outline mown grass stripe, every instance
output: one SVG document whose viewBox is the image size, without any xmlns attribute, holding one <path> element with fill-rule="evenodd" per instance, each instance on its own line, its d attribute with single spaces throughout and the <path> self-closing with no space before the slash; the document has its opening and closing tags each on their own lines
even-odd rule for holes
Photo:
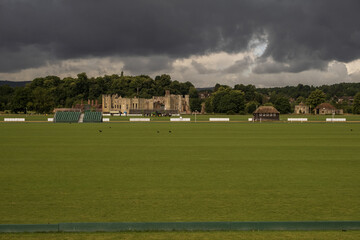
<svg viewBox="0 0 360 240">
<path fill-rule="evenodd" d="M 70 223 L 48 224 L 0 224 L 0 233 L 41 232 L 130 232 L 134 231 L 139 232 L 148 231 L 152 231 L 156 232 L 161 231 L 270 231 L 309 231 L 340 230 L 360 230 L 360 221 L 309 221 L 305 222 L 159 222 L 137 223 Z"/>
</svg>

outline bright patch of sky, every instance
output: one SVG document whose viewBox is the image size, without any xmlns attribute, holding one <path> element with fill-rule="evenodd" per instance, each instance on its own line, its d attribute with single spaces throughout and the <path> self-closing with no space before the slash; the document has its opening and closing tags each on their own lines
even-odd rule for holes
<svg viewBox="0 0 360 240">
<path fill-rule="evenodd" d="M 349 74 L 354 74 L 352 73 L 360 72 L 360 59 L 358 59 L 356 60 L 346 64 L 347 69 Z"/>
</svg>

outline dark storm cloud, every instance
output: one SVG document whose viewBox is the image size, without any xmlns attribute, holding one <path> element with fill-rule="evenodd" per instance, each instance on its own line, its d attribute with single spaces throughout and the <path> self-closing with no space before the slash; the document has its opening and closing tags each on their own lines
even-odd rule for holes
<svg viewBox="0 0 360 240">
<path fill-rule="evenodd" d="M 210 69 L 206 67 L 202 64 L 194 60 L 192 60 L 191 64 L 194 68 L 199 74 L 211 74 L 216 72 L 216 70 L 214 69 Z"/>
<path fill-rule="evenodd" d="M 89 0 L 0 0 L 0 72 L 17 70 L 44 65 L 49 59 L 60 60 L 76 58 L 115 56 L 126 57 L 149 56 L 165 56 L 172 59 L 221 51 L 232 53 L 246 50 L 253 39 L 266 37 L 268 45 L 260 63 L 270 58 L 278 64 L 259 66 L 257 72 L 279 72 L 283 71 L 298 72 L 308 69 L 323 69 L 328 61 L 335 60 L 347 62 L 360 57 L 360 16 L 358 12 L 360 8 L 360 0 L 328 0 L 310 1 L 294 0 L 290 1 L 268 0 L 226 0 L 222 1 L 202 0 L 105 0 L 101 1 Z M 135 69 L 135 63 L 130 62 L 126 63 L 128 68 Z M 160 68 L 155 64 L 149 68 Z M 32 49 L 38 49 L 38 53 L 32 52 Z M 168 63 L 161 63 L 166 67 Z"/>
<path fill-rule="evenodd" d="M 15 71 L 18 69 L 34 67 L 38 67 L 44 65 L 45 62 L 51 62 L 54 58 L 48 50 L 47 52 L 43 45 L 41 48 L 31 45 L 24 45 L 10 51 L 8 49 L 0 48 L 0 71 L 11 72 Z"/>
<path fill-rule="evenodd" d="M 280 60 L 276 61 L 272 61 L 264 57 L 257 59 L 256 64 L 253 70 L 254 73 L 260 74 L 269 73 L 292 72 L 296 73 L 301 72 L 305 70 L 313 69 L 326 70 L 328 66 L 328 60 L 323 60 L 316 58 L 312 58 L 311 55 L 307 55 L 299 54 L 297 58 L 293 59 L 287 59 L 287 61 L 282 61 Z"/>
<path fill-rule="evenodd" d="M 271 15 L 266 14 L 268 22 L 263 25 L 266 30 L 269 44 L 262 58 L 271 57 L 277 62 L 289 65 L 279 71 L 298 72 L 310 69 L 325 69 L 328 61 L 334 60 L 346 62 L 359 58 L 360 54 L 360 42 L 356 40 L 360 29 L 358 24 L 360 17 L 357 13 L 360 8 L 360 1 L 333 1 L 283 1 L 279 7 L 280 11 L 275 11 L 275 14 Z M 272 72 L 279 72 L 276 65 Z"/>
<path fill-rule="evenodd" d="M 248 69 L 249 67 L 253 62 L 249 57 L 245 57 L 244 59 L 236 61 L 233 65 L 223 70 L 224 73 L 228 73 L 232 74 L 236 73 L 240 73 Z"/>
<path fill-rule="evenodd" d="M 151 58 L 137 57 L 126 57 L 121 59 L 124 61 L 124 70 L 136 73 L 135 72 L 139 71 L 139 69 L 141 69 L 141 73 L 146 74 L 148 74 L 166 69 L 171 69 L 171 65 L 174 60 L 169 58 L 165 56 L 152 56 Z"/>
</svg>

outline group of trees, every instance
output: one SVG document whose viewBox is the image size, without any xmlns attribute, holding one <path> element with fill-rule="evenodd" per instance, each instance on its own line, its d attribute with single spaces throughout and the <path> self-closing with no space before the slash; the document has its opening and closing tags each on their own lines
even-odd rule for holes
<svg viewBox="0 0 360 240">
<path fill-rule="evenodd" d="M 289 99 L 283 96 L 277 96 L 269 99 L 265 94 L 259 93 L 254 85 L 248 85 L 238 84 L 234 86 L 234 88 L 224 85 L 216 84 L 214 91 L 210 98 L 206 99 L 205 104 L 205 108 L 206 112 L 210 112 L 231 114 L 240 113 L 238 114 L 252 113 L 261 105 L 272 105 L 276 107 L 281 113 L 289 113 L 292 111 Z"/>
<path fill-rule="evenodd" d="M 297 86 L 289 86 L 281 88 L 257 88 L 253 85 L 236 84 L 234 88 L 224 85 L 216 84 L 213 90 L 212 96 L 205 101 L 205 108 L 207 112 L 226 113 L 248 113 L 252 114 L 259 105 L 270 105 L 275 107 L 281 114 L 291 113 L 294 111 L 294 107 L 301 102 L 308 105 L 312 109 L 324 102 L 329 102 L 336 107 L 343 109 L 345 113 L 355 113 L 360 114 L 360 83 L 341 83 L 328 86 L 327 85 L 316 87 L 300 84 Z M 354 102 L 348 101 L 355 95 Z M 343 97 L 342 101 L 338 101 L 340 97 Z M 236 103 L 236 108 L 234 105 Z"/>
<path fill-rule="evenodd" d="M 328 85 L 324 85 L 317 87 L 307 85 L 299 84 L 296 86 L 277 87 L 271 88 L 257 88 L 257 92 L 267 95 L 270 95 L 271 92 L 275 92 L 278 94 L 286 96 L 293 99 L 297 99 L 298 97 L 302 97 L 307 98 L 314 90 L 318 89 L 322 91 L 326 94 L 326 100 L 329 101 L 334 97 L 351 96 L 355 96 L 356 93 L 360 92 L 360 83 L 337 83 L 339 84 Z"/>
<path fill-rule="evenodd" d="M 354 99 L 353 108 L 353 113 L 356 114 L 360 114 L 360 92 L 359 92 L 355 95 Z"/>
<path fill-rule="evenodd" d="M 206 112 L 227 113 L 227 114 L 244 113 L 245 105 L 245 96 L 244 92 L 240 90 L 232 89 L 230 87 L 224 86 L 220 86 L 212 95 L 211 97 L 206 100 L 205 104 L 205 108 Z"/>
<path fill-rule="evenodd" d="M 320 103 L 324 102 L 328 102 L 340 109 L 343 109 L 345 113 L 353 113 L 354 109 L 353 103 L 350 99 L 360 92 L 360 83 L 337 83 L 339 84 L 328 85 L 324 85 L 317 87 L 307 85 L 299 84 L 296 86 L 291 86 L 271 88 L 262 88 L 256 89 L 259 93 L 270 96 L 282 96 L 287 98 L 290 100 L 292 108 L 297 104 L 301 102 L 308 104 L 312 109 Z M 315 98 L 315 100 L 311 99 Z"/>
<path fill-rule="evenodd" d="M 88 78 L 85 73 L 79 73 L 76 78 L 68 77 L 61 79 L 56 76 L 50 76 L 35 79 L 24 87 L 20 87 L 12 88 L 7 85 L 0 86 L 0 111 L 9 110 L 15 113 L 19 112 L 34 111 L 40 113 L 50 113 L 54 108 L 61 107 L 71 107 L 80 102 L 88 99 L 101 101 L 101 94 L 117 94 L 123 97 L 129 97 L 150 98 L 153 96 L 164 96 L 165 90 L 169 90 L 174 94 L 180 94 L 184 95 L 190 93 L 191 102 L 198 105 L 197 101 L 198 97 L 198 93 L 192 83 L 188 82 L 183 83 L 176 81 L 172 81 L 170 76 L 165 74 L 158 76 L 153 79 L 146 75 L 134 76 L 115 75 L 93 78 Z"/>
<path fill-rule="evenodd" d="M 305 85 L 290 86 L 279 88 L 257 88 L 253 85 L 238 84 L 233 87 L 217 84 L 212 88 L 198 91 L 191 82 L 185 82 L 173 81 L 169 75 L 165 74 L 152 78 L 146 75 L 135 76 L 113 75 L 106 75 L 102 77 L 90 78 L 84 73 L 79 73 L 76 78 L 68 77 L 61 79 L 56 76 L 49 76 L 35 79 L 24 87 L 11 87 L 7 85 L 0 86 L 0 111 L 9 110 L 15 113 L 19 112 L 34 111 L 38 113 L 49 113 L 56 107 L 71 107 L 80 102 L 88 99 L 101 101 L 101 94 L 117 94 L 123 97 L 151 98 L 153 96 L 163 96 L 166 90 L 170 90 L 172 94 L 190 95 L 190 107 L 192 111 L 201 111 L 203 103 L 206 112 L 211 113 L 241 114 L 252 113 L 259 105 L 272 105 L 282 113 L 293 113 L 294 106 L 302 102 L 308 105 L 313 109 L 320 103 L 329 102 L 338 108 L 343 108 L 344 112 L 360 114 L 360 83 L 342 83 L 317 87 Z M 204 91 L 211 92 L 210 97 L 204 99 L 198 94 Z M 350 103 L 349 98 L 343 98 L 341 102 L 337 100 L 342 96 L 349 97 L 354 97 L 354 101 Z"/>
</svg>

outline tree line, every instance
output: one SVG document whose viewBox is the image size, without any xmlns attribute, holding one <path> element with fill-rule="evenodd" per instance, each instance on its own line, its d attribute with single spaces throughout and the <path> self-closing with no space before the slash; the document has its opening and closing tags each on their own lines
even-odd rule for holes
<svg viewBox="0 0 360 240">
<path fill-rule="evenodd" d="M 163 96 L 168 89 L 173 94 L 190 95 L 190 110 L 200 112 L 203 104 L 207 113 L 243 114 L 252 113 L 260 105 L 272 105 L 282 113 L 293 113 L 294 106 L 302 102 L 308 105 L 313 109 L 320 103 L 329 102 L 338 108 L 343 108 L 345 113 L 355 113 L 360 114 L 360 83 L 343 83 L 316 87 L 307 85 L 302 85 L 273 88 L 257 88 L 253 85 L 238 84 L 232 87 L 226 85 L 216 84 L 213 88 L 197 90 L 191 82 L 180 82 L 176 80 L 172 80 L 170 75 L 165 74 L 152 78 L 146 75 L 134 76 L 125 76 L 124 73 L 90 78 L 84 73 L 79 73 L 76 78 L 68 77 L 61 79 L 56 76 L 51 76 L 36 78 L 24 87 L 12 87 L 8 85 L 0 85 L 0 111 L 9 111 L 14 113 L 31 111 L 39 113 L 51 113 L 54 108 L 64 107 L 69 108 L 79 103 L 83 100 L 97 100 L 101 103 L 101 94 L 117 94 L 123 97 L 151 98 L 153 96 Z"/>
<path fill-rule="evenodd" d="M 273 106 L 282 114 L 290 113 L 294 112 L 295 104 L 304 103 L 313 109 L 321 103 L 328 102 L 337 108 L 344 110 L 344 113 L 349 113 L 360 114 L 360 83 L 339 83 L 341 84 L 325 85 L 317 87 L 299 84 L 296 86 L 291 86 L 272 88 L 257 88 L 253 85 L 249 85 L 237 84 L 232 88 L 226 85 L 215 84 L 211 97 L 205 100 L 205 108 L 207 112 L 224 113 L 230 114 L 234 113 L 245 114 L 252 114 L 258 106 L 265 105 Z M 237 108 L 232 107 L 235 102 L 237 102 Z M 235 96 L 236 94 L 237 97 L 230 98 L 229 96 Z"/>
<path fill-rule="evenodd" d="M 65 107 L 70 108 L 76 104 L 78 104 L 83 100 L 97 100 L 101 103 L 101 94 L 117 94 L 123 97 L 129 97 L 150 98 L 153 96 L 161 96 L 165 94 L 165 90 L 169 90 L 174 94 L 192 94 L 193 98 L 197 98 L 197 92 L 192 83 L 188 82 L 183 83 L 178 81 L 172 81 L 170 75 L 164 74 L 153 79 L 146 75 L 134 76 L 127 76 L 114 74 L 110 76 L 106 75 L 102 77 L 90 78 L 84 73 L 79 73 L 76 78 L 68 77 L 61 79 L 56 76 L 49 76 L 40 78 L 36 78 L 24 87 L 17 87 L 13 88 L 7 85 L 0 86 L 0 111 L 8 110 L 14 113 L 30 111 L 34 111 L 38 113 L 50 113 L 55 108 Z"/>
</svg>

